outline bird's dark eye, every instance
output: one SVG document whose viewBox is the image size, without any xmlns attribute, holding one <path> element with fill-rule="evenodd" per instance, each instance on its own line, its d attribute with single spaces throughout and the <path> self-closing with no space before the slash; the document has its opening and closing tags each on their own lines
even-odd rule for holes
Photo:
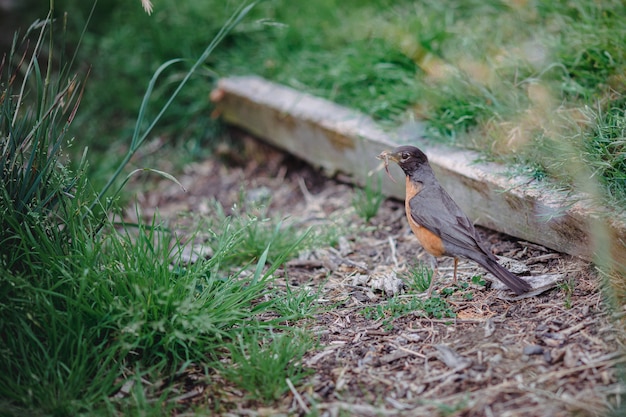
<svg viewBox="0 0 626 417">
<path fill-rule="evenodd" d="M 409 159 L 410 158 L 410 154 L 407 152 L 403 152 L 402 155 L 402 160 L 405 161 Z"/>
</svg>

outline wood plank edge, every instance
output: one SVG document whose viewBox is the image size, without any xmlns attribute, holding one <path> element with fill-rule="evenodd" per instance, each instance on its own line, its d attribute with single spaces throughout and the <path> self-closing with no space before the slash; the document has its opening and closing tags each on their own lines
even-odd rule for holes
<svg viewBox="0 0 626 417">
<path fill-rule="evenodd" d="M 419 122 L 413 128 L 394 131 L 385 130 L 366 115 L 314 96 L 254 76 L 222 78 L 212 95 L 217 111 L 226 122 L 244 129 L 274 145 L 291 153 L 332 175 L 341 172 L 351 177 L 356 184 L 363 185 L 368 175 L 378 168 L 380 161 L 374 159 L 382 150 L 409 143 L 420 147 L 428 156 L 439 180 L 458 203 L 477 224 L 572 255 L 588 260 L 606 258 L 607 249 L 620 266 L 626 265 L 626 219 L 608 208 L 598 208 L 586 202 L 582 195 L 575 195 L 544 182 L 539 184 L 526 177 L 520 176 L 513 178 L 504 174 L 503 166 L 493 163 L 476 163 L 477 154 L 468 151 L 427 144 L 419 140 Z M 383 180 L 383 191 L 387 196 L 404 199 L 403 185 Z M 402 175 L 399 169 L 392 168 L 393 176 L 400 180 Z"/>
</svg>

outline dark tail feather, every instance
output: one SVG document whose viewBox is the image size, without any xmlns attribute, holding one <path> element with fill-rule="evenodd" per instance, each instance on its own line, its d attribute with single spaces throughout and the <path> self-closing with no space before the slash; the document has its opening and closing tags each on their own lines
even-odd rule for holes
<svg viewBox="0 0 626 417">
<path fill-rule="evenodd" d="M 518 295 L 525 293 L 531 290 L 532 288 L 529 283 L 523 280 L 500 265 L 495 260 L 488 258 L 483 258 L 482 262 L 476 261 L 480 264 L 487 270 Z"/>
</svg>

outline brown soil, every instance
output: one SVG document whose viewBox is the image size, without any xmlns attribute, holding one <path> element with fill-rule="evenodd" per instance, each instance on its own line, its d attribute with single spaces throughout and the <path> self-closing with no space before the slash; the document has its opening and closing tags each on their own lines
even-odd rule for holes
<svg viewBox="0 0 626 417">
<path fill-rule="evenodd" d="M 373 277 L 402 276 L 408 265 L 429 261 L 408 229 L 401 201 L 387 200 L 368 225 L 356 214 L 352 203 L 353 187 L 336 179 L 329 179 L 306 164 L 242 134 L 238 143 L 221 148 L 220 157 L 189 165 L 177 177 L 187 189 L 186 193 L 170 181 L 159 181 L 153 189 L 138 194 L 138 200 L 146 217 L 158 209 L 162 217 L 176 219 L 180 212 L 210 213 L 213 198 L 227 208 L 239 200 L 243 186 L 249 198 L 271 195 L 270 211 L 298 220 L 302 227 L 332 225 L 345 231 L 337 246 L 310 251 L 289 262 L 273 285 L 284 288 L 286 276 L 291 287 L 322 288 L 318 301 L 321 313 L 297 326 L 306 326 L 319 337 L 319 348 L 306 355 L 305 365 L 313 370 L 312 377 L 274 404 L 264 405 L 247 400 L 244 393 L 227 384 L 208 385 L 190 372 L 180 400 L 194 407 L 212 409 L 219 400 L 225 415 L 305 415 L 309 411 L 326 416 L 348 415 L 375 416 L 399 415 L 416 416 L 537 416 L 602 415 L 619 408 L 624 386 L 617 380 L 619 365 L 626 362 L 618 323 L 624 312 L 611 312 L 603 301 L 594 267 L 577 259 L 485 229 L 479 229 L 487 245 L 495 253 L 518 261 L 530 276 L 560 273 L 564 282 L 536 296 L 515 299 L 512 292 L 472 283 L 470 277 L 485 274 L 475 263 L 460 261 L 460 286 L 452 286 L 450 258 L 441 260 L 435 290 L 455 312 L 456 318 L 432 318 L 421 310 L 368 318 L 364 312 L 389 304 L 389 293 L 372 288 Z M 396 289 L 407 300 L 424 297 L 415 291 Z"/>
</svg>

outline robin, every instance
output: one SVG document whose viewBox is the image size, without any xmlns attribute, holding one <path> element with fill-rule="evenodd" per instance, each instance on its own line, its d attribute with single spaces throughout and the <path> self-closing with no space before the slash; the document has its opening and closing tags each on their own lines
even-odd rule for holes
<svg viewBox="0 0 626 417">
<path fill-rule="evenodd" d="M 410 227 L 424 249 L 435 258 L 443 256 L 450 256 L 454 258 L 454 267 L 453 278 L 455 283 L 459 255 L 472 260 L 492 274 L 518 295 L 533 289 L 528 283 L 498 264 L 496 257 L 482 245 L 472 223 L 438 182 L 428 162 L 427 156 L 415 146 L 400 146 L 390 152 L 384 151 L 377 157 L 385 162 L 385 168 L 389 176 L 388 165 L 389 160 L 396 162 L 406 175 L 406 187 L 405 210 Z M 434 281 L 434 275 L 427 293 L 430 297 Z"/>
</svg>

